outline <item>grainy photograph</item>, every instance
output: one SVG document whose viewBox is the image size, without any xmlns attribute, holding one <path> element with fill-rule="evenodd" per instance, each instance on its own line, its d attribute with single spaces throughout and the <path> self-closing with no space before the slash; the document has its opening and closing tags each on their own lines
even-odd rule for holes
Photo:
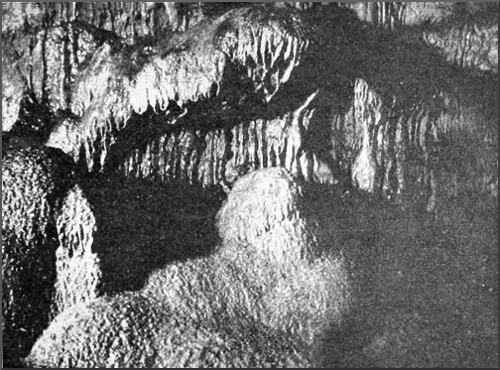
<svg viewBox="0 0 500 370">
<path fill-rule="evenodd" d="M 498 2 L 6 2 L 2 1 L 2 368 L 200 368 L 204 367 L 449 368 L 498 368 Z"/>
</svg>

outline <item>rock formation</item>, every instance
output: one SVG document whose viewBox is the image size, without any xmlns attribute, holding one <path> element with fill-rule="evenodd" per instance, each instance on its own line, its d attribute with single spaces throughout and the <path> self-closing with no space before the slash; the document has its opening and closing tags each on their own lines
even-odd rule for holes
<svg viewBox="0 0 500 370">
<path fill-rule="evenodd" d="M 270 168 L 252 173 L 238 180 L 220 214 L 219 221 L 222 243 L 216 252 L 210 256 L 172 263 L 152 273 L 141 292 L 96 301 L 86 306 L 76 306 L 64 312 L 54 321 L 37 342 L 28 359 L 30 365 L 101 366 L 186 366 L 185 358 L 194 363 L 206 364 L 205 352 L 197 350 L 198 346 L 206 346 L 209 355 L 215 350 L 206 337 L 217 338 L 226 332 L 225 345 L 231 348 L 233 341 L 244 331 L 256 332 L 241 342 L 242 353 L 220 349 L 222 358 L 229 357 L 214 366 L 226 366 L 240 364 L 246 367 L 251 365 L 262 366 L 264 361 L 270 361 L 276 365 L 281 361 L 299 361 L 301 367 L 316 361 L 308 357 L 328 329 L 341 323 L 350 306 L 350 282 L 344 259 L 331 245 L 319 246 L 314 236 L 314 227 L 308 226 L 304 214 L 300 187 L 283 168 Z M 259 348 L 269 348 L 257 359 L 253 357 Z M 277 333 L 283 337 L 275 337 L 264 333 Z M 134 342 L 135 335 L 144 339 Z M 269 360 L 264 354 L 271 351 Z"/>
<path fill-rule="evenodd" d="M 35 345 L 25 364 L 29 367 L 107 367 L 126 368 L 213 367 L 217 368 L 236 367 L 309 367 L 310 363 L 306 356 L 299 352 L 297 346 L 286 339 L 257 323 L 241 326 L 234 322 L 230 325 L 215 327 L 205 322 L 200 322 L 185 315 L 180 315 L 153 298 L 145 298 L 135 294 L 109 298 L 101 298 L 87 305 L 76 305 L 58 316 Z"/>
<path fill-rule="evenodd" d="M 6 364 L 25 355 L 37 337 L 57 313 L 73 304 L 95 298 L 99 293 L 100 273 L 99 260 L 92 250 L 93 234 L 95 230 L 95 221 L 89 204 L 73 177 L 73 162 L 61 150 L 48 148 L 33 148 L 7 151 L 2 162 L 2 286 L 3 347 Z"/>
<path fill-rule="evenodd" d="M 498 3 L 388 2 L 351 3 L 283 2 L 268 4 L 238 3 L 20 3 L 2 3 L 2 153 L 9 164 L 21 159 L 37 173 L 26 194 L 37 197 L 34 213 L 9 191 L 7 211 L 20 216 L 18 225 L 8 216 L 4 226 L 4 322 L 10 327 L 14 321 L 37 322 L 23 343 L 32 342 L 49 319 L 12 318 L 18 307 L 30 306 L 20 300 L 17 288 L 28 284 L 19 266 L 37 271 L 39 291 L 51 292 L 36 310 L 52 316 L 52 302 L 76 323 L 87 322 L 91 332 L 101 330 L 99 320 L 109 319 L 111 341 L 120 341 L 130 331 L 116 326 L 121 302 L 145 325 L 173 328 L 189 331 L 191 324 L 200 326 L 200 344 L 213 334 L 233 343 L 241 340 L 237 332 L 220 331 L 215 319 L 230 321 L 240 313 L 258 328 L 256 336 L 279 352 L 275 339 L 317 351 L 317 339 L 325 335 L 324 324 L 333 322 L 333 332 L 352 303 L 348 294 L 352 257 L 337 239 L 339 234 L 360 225 L 332 217 L 331 209 L 352 206 L 365 234 L 359 253 L 379 258 L 373 236 L 386 214 L 366 211 L 385 200 L 412 216 L 415 211 L 446 223 L 450 209 L 473 206 L 481 214 L 483 202 L 495 204 L 498 196 Z M 90 249 L 95 221 L 81 188 L 70 178 L 53 205 L 45 196 L 51 192 L 52 157 L 30 147 L 38 145 L 60 149 L 72 158 L 84 181 L 105 186 L 101 193 L 121 193 L 114 199 L 125 200 L 131 185 L 134 201 L 122 207 L 103 201 L 110 209 L 104 230 L 113 230 L 98 248 L 107 256 L 109 292 L 115 293 L 132 288 L 142 291 L 84 304 L 82 317 L 69 305 L 93 299 L 99 263 Z M 30 361 L 57 365 L 67 342 L 71 355 L 66 364 L 160 365 L 171 364 L 157 354 L 142 356 L 135 347 L 129 360 L 119 351 L 103 354 L 90 336 L 82 349 L 74 343 L 81 330 L 57 320 L 34 350 Z M 161 192 L 166 189 L 178 197 L 195 192 L 213 194 L 219 200 L 191 218 L 189 206 L 177 215 Z M 157 196 L 166 202 L 147 208 L 163 215 L 147 215 L 140 223 L 120 218 L 147 198 Z M 158 341 L 183 337 L 140 326 L 130 329 L 147 337 L 142 345 L 168 352 Z M 312 199 L 301 205 L 303 195 L 314 187 L 336 195 L 330 210 Z M 217 219 L 224 244 L 214 255 L 207 256 L 216 244 L 211 219 L 225 193 L 228 198 Z M 361 357 L 381 359 L 389 337 L 377 334 Z M 170 298 L 151 310 L 154 317 L 150 321 L 140 312 L 146 304 L 158 304 L 157 292 Z M 207 237 L 196 235 L 193 249 L 186 240 L 199 232 L 195 227 L 208 224 Z M 136 197 L 135 184 L 152 185 L 144 197 Z M 155 225 L 176 230 L 144 236 Z M 30 178 L 30 170 L 16 168 L 18 179 Z M 261 348 L 253 339 L 244 346 L 251 353 Z M 197 348 L 195 357 L 207 365 L 212 362 Z M 250 356 L 241 362 L 264 365 L 260 358 Z M 67 336 L 49 337 L 62 327 L 68 329 Z M 30 163 L 30 153 L 42 156 L 40 162 Z M 48 255 L 31 266 L 32 255 Z M 240 364 L 240 352 L 234 350 L 234 365 Z M 221 308 L 220 300 L 227 296 L 231 304 Z M 392 274 L 382 277 L 381 292 Z M 199 218 L 194 227 L 178 227 Z M 115 263 L 128 253 L 129 263 Z M 44 351 L 55 351 L 46 363 Z M 163 241 L 170 234 L 174 247 Z M 245 195 L 246 191 L 258 195 L 256 200 Z M 221 288 L 215 277 L 228 284 Z M 370 265 L 360 275 L 372 273 Z M 62 179 L 71 173 L 62 169 Z M 340 241 L 350 246 L 350 237 Z M 482 270 L 482 261 L 473 266 Z"/>
<path fill-rule="evenodd" d="M 4 43 L 16 70 L 4 86 L 19 86 L 24 79 L 29 93 L 54 109 L 71 110 L 71 119 L 58 120 L 47 141 L 85 163 L 90 171 L 116 170 L 133 177 L 227 186 L 231 186 L 239 173 L 279 165 L 309 181 L 329 184 L 351 183 L 380 196 L 404 202 L 417 202 L 432 210 L 442 197 L 436 193 L 457 196 L 471 190 L 496 195 L 497 177 L 495 135 L 495 82 L 497 78 L 497 24 L 492 17 L 498 10 L 497 4 L 401 3 L 374 3 L 280 3 L 246 8 L 247 4 L 154 4 L 128 5 L 124 3 L 102 4 L 5 5 L 7 23 L 3 31 L 7 37 Z M 368 140 L 356 111 L 365 106 L 382 117 Z M 8 131 L 21 104 L 19 87 L 15 93 L 5 92 L 3 100 L 11 118 L 6 119 Z M 448 167 L 445 163 L 450 145 L 458 153 L 465 149 L 471 154 Z M 361 168 L 372 168 L 372 185 L 357 180 Z M 359 80 L 372 95 L 361 96 L 355 91 Z M 372 110 L 368 96 L 377 96 L 379 105 Z M 373 159 L 366 157 L 369 140 Z M 478 100 L 466 98 L 471 94 L 481 96 Z"/>
</svg>

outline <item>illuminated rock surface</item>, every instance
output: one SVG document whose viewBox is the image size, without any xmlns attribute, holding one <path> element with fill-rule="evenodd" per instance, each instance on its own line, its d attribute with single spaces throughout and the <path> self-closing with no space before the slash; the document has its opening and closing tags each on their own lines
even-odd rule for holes
<svg viewBox="0 0 500 370">
<path fill-rule="evenodd" d="M 110 295 L 142 289 L 152 273 L 170 264 L 210 256 L 219 242 L 215 216 L 226 197 L 235 215 L 238 201 L 227 195 L 243 176 L 271 167 L 283 167 L 303 188 L 307 218 L 317 227 L 318 244 L 333 243 L 354 283 L 371 287 L 352 294 L 355 309 L 339 328 L 335 323 L 318 350 L 332 354 L 325 362 L 349 366 L 478 366 L 496 366 L 497 341 L 493 335 L 499 319 L 495 305 L 497 267 L 492 264 L 497 253 L 496 207 L 498 194 L 498 3 L 393 2 L 349 3 L 114 3 L 2 3 L 2 152 L 43 145 L 59 148 L 75 160 L 83 189 L 69 197 L 65 210 L 69 216 L 84 192 L 96 217 L 97 230 L 92 247 L 103 263 L 102 289 Z M 281 286 L 281 297 L 288 296 L 286 284 Z M 454 315 L 447 315 L 446 307 L 455 307 Z M 302 234 L 291 224 L 291 235 Z"/>
</svg>

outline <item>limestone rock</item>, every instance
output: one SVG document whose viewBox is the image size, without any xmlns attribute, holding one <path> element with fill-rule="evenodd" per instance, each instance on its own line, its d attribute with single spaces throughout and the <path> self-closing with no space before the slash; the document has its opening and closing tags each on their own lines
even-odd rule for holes
<svg viewBox="0 0 500 370">
<path fill-rule="evenodd" d="M 127 294 L 112 298 L 102 298 L 85 305 L 74 306 L 59 315 L 36 343 L 26 361 L 27 367 L 107 367 L 126 368 L 213 367 L 308 367 L 309 363 L 305 356 L 301 355 L 290 341 L 257 324 L 253 326 L 241 327 L 237 325 L 217 328 L 180 315 L 154 300 L 131 294 Z"/>
<path fill-rule="evenodd" d="M 73 177 L 73 162 L 61 150 L 35 147 L 7 151 L 3 159 L 2 170 L 2 289 L 4 338 L 4 353 L 8 362 L 26 354 L 33 342 L 54 316 L 65 307 L 97 296 L 100 279 L 99 259 L 91 250 L 93 234 L 95 230 L 95 220 L 88 202 Z"/>
</svg>

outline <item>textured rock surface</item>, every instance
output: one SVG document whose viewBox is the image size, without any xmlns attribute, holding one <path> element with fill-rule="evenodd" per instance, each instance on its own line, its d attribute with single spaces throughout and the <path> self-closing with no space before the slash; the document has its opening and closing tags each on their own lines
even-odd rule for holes
<svg viewBox="0 0 500 370">
<path fill-rule="evenodd" d="M 328 164 L 313 152 L 305 149 L 305 144 L 311 111 L 307 109 L 317 94 L 313 93 L 291 112 L 272 120 L 258 119 L 235 125 L 231 129 L 227 128 L 213 129 L 209 131 L 192 128 L 189 124 L 152 140 L 137 148 L 121 153 L 126 154 L 119 165 L 119 171 L 131 178 L 153 178 L 160 181 L 179 180 L 208 187 L 216 185 L 230 186 L 241 176 L 252 171 L 269 167 L 282 166 L 296 176 L 313 182 L 334 184 L 338 182 Z"/>
<path fill-rule="evenodd" d="M 210 318 L 234 317 L 240 309 L 270 327 L 310 342 L 321 336 L 335 337 L 344 308 L 342 298 L 323 293 L 328 286 L 341 293 L 356 259 L 366 260 L 355 273 L 366 286 L 352 296 L 365 295 L 366 302 L 355 301 L 354 323 L 340 322 L 343 331 L 324 351 L 350 365 L 423 366 L 495 364 L 497 315 L 490 283 L 498 269 L 487 262 L 497 249 L 482 220 L 482 203 L 496 204 L 498 193 L 498 3 L 374 2 L 370 3 L 279 3 L 275 4 L 197 3 L 2 3 L 3 132 L 9 131 L 8 147 L 25 147 L 37 142 L 61 148 L 97 178 L 103 176 L 102 203 L 100 215 L 110 217 L 100 236 L 106 256 L 108 293 L 140 288 L 153 269 L 146 299 L 149 303 L 160 285 L 172 287 L 167 307 L 184 312 L 179 317 L 188 317 L 193 306 L 210 333 Z M 287 175 L 279 176 L 285 208 L 243 198 L 244 214 L 254 211 L 256 218 L 238 213 L 239 200 L 231 196 L 223 211 L 241 218 L 245 228 L 226 222 L 221 229 L 226 240 L 221 265 L 206 256 L 215 244 L 211 210 L 191 212 L 204 206 L 192 192 L 212 193 L 218 202 L 224 197 L 218 186 L 228 193 L 243 175 L 281 165 L 297 179 L 330 185 L 327 192 L 341 192 L 340 203 L 317 204 L 306 212 L 294 196 L 302 192 Z M 78 226 L 94 224 L 80 190 L 70 184 L 61 216 L 51 223 L 48 248 L 56 249 L 61 238 L 70 246 L 57 249 L 61 293 L 55 293 L 57 303 L 67 294 L 68 306 L 87 294 L 99 279 L 89 278 L 87 286 L 63 290 L 82 278 L 78 269 L 91 269 L 99 262 L 73 245 L 91 246 L 91 238 Z M 384 222 L 390 213 L 369 211 L 379 198 L 394 200 L 405 212 L 434 211 L 421 225 Z M 23 258 L 32 247 L 9 230 L 3 234 L 8 254 L 17 254 L 24 265 L 38 272 L 55 261 L 37 261 L 31 267 Z M 208 271 L 227 278 L 231 306 L 221 307 L 219 295 L 194 294 L 216 284 Z M 106 181 L 122 181 L 121 174 L 144 186 L 151 179 L 162 183 L 146 187 L 106 188 Z M 4 302 L 11 302 L 10 280 L 15 286 L 22 275 L 3 274 Z M 353 208 L 348 217 L 321 222 L 336 207 Z M 224 269 L 227 260 L 250 278 L 240 281 Z M 323 260 L 308 252 L 328 250 L 328 243 L 334 244 L 334 258 Z M 466 209 L 463 219 L 448 215 L 457 204 Z M 269 248 L 270 243 L 291 247 L 290 256 L 300 256 L 300 265 L 281 248 Z M 82 235 L 78 240 L 60 235 L 63 228 Z M 264 197 L 273 190 L 244 185 Z M 329 334 L 323 332 L 325 322 L 335 322 Z M 167 199 L 184 199 L 181 206 L 172 206 Z M 171 262 L 180 256 L 202 260 Z M 486 222 L 495 219 L 495 212 L 487 211 Z M 71 212 L 83 212 L 72 224 Z M 36 282 L 43 290 L 50 279 Z M 266 281 L 272 289 L 260 288 L 260 281 Z M 165 184 L 174 194 L 161 194 Z M 381 229 L 389 236 L 377 240 Z M 239 297 L 235 287 L 249 295 Z M 30 139 L 27 130 L 39 132 Z M 366 197 L 351 187 L 363 189 Z"/>
<path fill-rule="evenodd" d="M 298 350 L 294 344 L 259 324 L 240 326 L 236 323 L 232 326 L 216 327 L 179 314 L 152 298 L 145 298 L 138 295 L 124 295 L 116 298 L 102 298 L 86 306 L 78 305 L 67 310 L 57 317 L 36 344 L 26 362 L 29 367 L 114 367 L 121 368 L 216 367 L 308 367 L 310 363 Z"/>
<path fill-rule="evenodd" d="M 94 27 L 116 32 L 122 38 L 129 38 L 147 36 L 175 29 L 177 22 L 177 12 L 175 3 L 130 3 L 116 2 L 110 3 L 94 2 L 84 3 L 72 2 L 64 3 L 60 2 L 52 3 L 12 2 L 4 2 L 2 6 L 3 15 L 2 32 L 6 33 L 28 28 L 33 29 L 41 28 L 45 25 L 56 26 L 74 21 L 86 22 Z"/>
<path fill-rule="evenodd" d="M 168 34 L 158 26 L 148 24 L 150 36 L 140 34 L 130 45 L 118 29 L 110 31 L 105 23 L 93 28 L 82 15 L 86 12 L 63 5 L 56 6 L 54 12 L 68 18 L 71 23 L 57 22 L 43 24 L 43 29 L 24 33 L 10 43 L 10 48 L 17 53 L 23 75 L 29 82 L 29 89 L 39 102 L 47 103 L 53 110 L 69 109 L 80 118 L 78 126 L 65 131 L 69 145 L 78 144 L 71 152 L 77 162 L 82 146 L 89 167 L 93 169 L 95 156 L 102 167 L 108 146 L 114 142 L 116 133 L 124 128 L 133 112 L 141 114 L 149 108 L 164 115 L 164 123 L 174 123 L 178 117 L 187 113 L 186 109 L 177 109 L 188 103 L 206 99 L 219 94 L 225 71 L 232 65 L 239 66 L 237 78 L 249 80 L 253 94 L 260 99 L 269 100 L 281 85 L 287 81 L 306 44 L 300 24 L 296 19 L 277 9 L 270 16 L 264 7 L 234 9 L 221 16 L 208 19 L 203 26 L 191 28 L 184 33 Z M 127 5 L 114 6 L 95 5 L 96 9 L 112 17 Z M 161 11 L 151 6 L 165 16 L 173 6 L 167 5 Z M 57 134 L 48 143 L 54 147 L 54 141 L 62 142 Z M 148 5 L 142 5 L 138 13 L 147 12 Z M 67 143 L 61 146 L 65 150 Z"/>
<path fill-rule="evenodd" d="M 26 354 L 35 339 L 59 311 L 72 304 L 96 297 L 100 280 L 99 260 L 91 250 L 93 234 L 95 230 L 95 220 L 89 205 L 73 177 L 73 161 L 60 150 L 45 148 L 34 148 L 7 151 L 2 161 L 2 306 L 4 337 L 3 347 L 6 363 Z"/>
<path fill-rule="evenodd" d="M 350 3 L 341 3 L 355 12 L 359 19 L 383 28 L 388 28 L 398 32 L 404 26 L 425 26 L 422 35 L 425 41 L 444 55 L 448 61 L 463 67 L 498 72 L 498 24 L 494 21 L 498 16 L 498 4 L 485 2 L 478 3 L 468 2 L 457 3 L 445 2 L 354 2 Z"/>
<path fill-rule="evenodd" d="M 67 193 L 56 221 L 57 233 L 59 242 L 59 246 L 56 252 L 56 269 L 57 277 L 55 287 L 56 294 L 54 300 L 58 312 L 77 303 L 89 301 L 99 295 L 102 275 L 99 258 L 93 250 L 94 235 L 96 231 L 96 221 L 89 203 L 79 185 L 74 185 Z"/>
<path fill-rule="evenodd" d="M 300 337 L 304 342 L 313 343 L 329 325 L 339 324 L 349 308 L 350 283 L 344 260 L 332 244 L 325 244 L 323 240 L 317 240 L 318 226 L 313 220 L 313 215 L 307 213 L 301 187 L 291 175 L 283 168 L 270 168 L 250 173 L 237 181 L 219 212 L 217 224 L 225 247 L 224 252 L 230 260 L 234 260 L 256 286 L 262 287 L 262 296 L 260 300 L 263 307 L 262 319 L 271 326 Z"/>
<path fill-rule="evenodd" d="M 476 74 L 448 66 L 446 58 L 425 43 L 419 35 L 393 32 L 383 44 L 361 27 L 359 36 L 349 34 L 356 21 L 346 22 L 349 14 L 327 8 L 320 15 L 337 26 L 326 31 L 326 22 L 312 11 L 309 20 L 319 30 L 309 34 L 311 43 L 291 79 L 265 108 L 254 107 L 230 115 L 223 111 L 215 118 L 208 107 L 183 118 L 184 127 L 145 141 L 129 154 L 124 154 L 125 163 L 118 167 L 127 175 L 140 178 L 155 178 L 161 181 L 177 179 L 206 185 L 231 185 L 240 175 L 256 169 L 281 165 L 308 181 L 330 183 L 349 183 L 375 194 L 404 203 L 419 203 L 430 211 L 449 197 L 457 197 L 472 191 L 497 196 L 497 147 L 495 142 L 497 114 L 495 110 L 497 74 Z M 344 62 L 329 57 L 343 51 L 342 60 L 350 60 L 349 73 Z M 439 19 L 449 17 L 455 10 L 443 9 L 443 16 L 428 11 Z M 395 61 L 391 45 L 401 43 Z M 209 130 L 198 129 L 210 123 L 216 127 Z M 244 117 L 242 123 L 233 123 L 239 117 Z M 373 60 L 369 67 L 365 66 L 367 60 Z M 337 35 L 349 35 L 342 39 Z"/>
<path fill-rule="evenodd" d="M 301 188 L 285 170 L 278 167 L 251 173 L 238 181 L 221 211 L 219 225 L 223 240 L 221 246 L 212 255 L 184 261 L 174 262 L 153 272 L 139 293 L 94 302 L 86 307 L 72 308 L 60 315 L 37 342 L 28 360 L 35 364 L 56 364 L 60 363 L 77 365 L 163 366 L 169 365 L 188 366 L 182 359 L 187 355 L 195 363 L 205 363 L 205 351 L 198 352 L 198 346 L 206 346 L 209 354 L 213 342 L 205 342 L 208 335 L 214 340 L 220 336 L 224 347 L 220 351 L 221 360 L 213 366 L 231 365 L 254 366 L 272 365 L 307 366 L 318 359 L 308 358 L 327 331 L 341 323 L 350 306 L 350 283 L 345 261 L 330 244 L 323 249 L 315 241 L 313 227 L 309 231 L 301 211 Z M 128 338 L 124 344 L 128 351 L 110 344 L 121 340 Z M 136 331 L 143 337 L 143 341 L 133 342 Z M 239 352 L 231 347 L 236 340 L 240 341 Z"/>
<path fill-rule="evenodd" d="M 12 51 L 9 47 L 3 48 L 2 57 L 2 132 L 9 131 L 16 122 L 18 118 L 22 98 L 27 89 L 26 82 L 19 69 L 16 62 L 16 58 L 12 55 Z M 2 39 L 2 45 L 5 45 L 5 39 Z"/>
<path fill-rule="evenodd" d="M 149 4 L 128 6 L 124 3 L 83 5 L 7 5 L 5 34 L 17 36 L 5 42 L 34 99 L 55 109 L 71 109 L 70 118 L 58 120 L 47 145 L 59 147 L 95 171 L 117 168 L 128 176 L 229 187 L 243 173 L 270 166 L 284 166 L 294 174 L 313 182 L 350 184 L 397 201 L 419 202 L 432 211 L 444 196 L 458 196 L 471 190 L 493 195 L 497 194 L 496 106 L 497 56 L 497 3 L 376 3 L 325 4 L 313 3 L 264 5 L 249 9 L 237 4 Z M 381 116 L 367 127 L 357 110 Z M 12 102 L 14 118 L 20 99 L 6 93 L 3 100 Z M 39 17 L 46 13 L 52 14 L 44 24 Z M 446 163 L 451 156 L 453 165 Z"/>
<path fill-rule="evenodd" d="M 227 244 L 240 243 L 250 250 L 277 264 L 284 264 L 303 259 L 313 259 L 315 250 L 317 246 L 313 229 L 314 225 L 309 225 L 303 215 L 302 190 L 290 173 L 283 168 L 277 167 L 252 172 L 241 178 L 236 182 L 227 199 L 218 214 L 218 226 L 223 242 Z"/>
</svg>

